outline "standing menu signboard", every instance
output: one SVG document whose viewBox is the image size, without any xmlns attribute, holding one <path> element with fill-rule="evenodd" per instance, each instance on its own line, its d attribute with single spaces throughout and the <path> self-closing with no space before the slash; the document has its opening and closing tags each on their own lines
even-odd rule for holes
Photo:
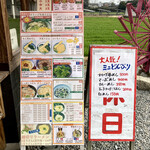
<svg viewBox="0 0 150 150">
<path fill-rule="evenodd" d="M 53 11 L 58 11 L 56 12 L 61 11 L 83 11 L 83 0 L 53 0 L 53 4 L 52 5 Z"/>
<path fill-rule="evenodd" d="M 52 3 L 51 5 L 51 0 L 37 0 L 37 11 L 51 11 L 51 7 Z"/>
<path fill-rule="evenodd" d="M 83 5 L 82 1 L 78 3 L 69 1 L 65 6 L 63 2 L 59 6 L 49 1 L 38 0 L 38 11 L 22 11 L 20 14 L 20 32 L 21 56 L 20 60 L 21 68 L 21 130 L 21 145 L 84 145 L 84 78 L 84 38 L 83 33 L 84 29 L 83 10 Z M 53 11 L 47 11 L 49 5 L 53 5 Z M 65 7 L 65 9 L 61 9 Z"/>
<path fill-rule="evenodd" d="M 137 50 L 135 47 L 113 46 L 94 46 L 94 45 L 90 47 L 90 95 L 89 130 L 89 140 L 94 141 L 133 141 L 135 137 L 135 112 L 136 90 L 136 62 Z"/>
</svg>

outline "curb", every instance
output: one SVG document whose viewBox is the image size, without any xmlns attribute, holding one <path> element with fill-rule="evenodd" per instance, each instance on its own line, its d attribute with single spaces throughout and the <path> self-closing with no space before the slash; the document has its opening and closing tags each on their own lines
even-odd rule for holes
<svg viewBox="0 0 150 150">
<path fill-rule="evenodd" d="M 150 90 L 150 78 L 149 77 L 145 77 L 137 75 L 137 89 L 140 90 Z"/>
</svg>

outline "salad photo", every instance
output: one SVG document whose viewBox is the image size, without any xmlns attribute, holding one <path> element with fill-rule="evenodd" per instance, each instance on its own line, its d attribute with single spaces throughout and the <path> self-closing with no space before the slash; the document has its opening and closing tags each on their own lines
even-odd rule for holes
<svg viewBox="0 0 150 150">
<path fill-rule="evenodd" d="M 71 66 L 69 65 L 54 65 L 53 68 L 53 76 L 56 78 L 66 78 L 71 76 L 72 70 Z"/>
<path fill-rule="evenodd" d="M 66 85 L 62 84 L 55 86 L 54 89 L 54 96 L 59 99 L 69 99 L 70 97 L 70 87 Z"/>
</svg>

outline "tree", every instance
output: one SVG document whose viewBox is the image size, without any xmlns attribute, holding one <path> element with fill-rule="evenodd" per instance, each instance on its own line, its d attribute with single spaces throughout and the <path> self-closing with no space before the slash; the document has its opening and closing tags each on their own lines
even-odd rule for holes
<svg viewBox="0 0 150 150">
<path fill-rule="evenodd" d="M 115 3 L 112 2 L 111 5 L 111 7 L 116 7 Z"/>
<path fill-rule="evenodd" d="M 122 1 L 121 1 L 118 7 L 118 9 L 125 10 L 126 8 L 126 2 Z"/>
<path fill-rule="evenodd" d="M 88 9 L 86 8 L 88 8 L 88 3 L 89 5 L 88 1 L 89 2 L 88 0 L 84 0 L 84 8 Z"/>
<path fill-rule="evenodd" d="M 127 1 L 127 3 L 132 3 L 133 6 L 136 7 L 138 2 L 138 0 L 135 0 L 131 1 Z"/>
</svg>

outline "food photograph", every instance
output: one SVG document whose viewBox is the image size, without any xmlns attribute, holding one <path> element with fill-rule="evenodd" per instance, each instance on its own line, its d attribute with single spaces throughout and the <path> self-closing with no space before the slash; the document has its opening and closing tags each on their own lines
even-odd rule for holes
<svg viewBox="0 0 150 150">
<path fill-rule="evenodd" d="M 29 80 L 27 81 L 25 81 L 21 83 L 21 96 L 22 100 L 39 100 L 37 99 L 42 100 L 40 99 L 51 100 L 52 98 L 52 83 L 49 81 L 39 81 L 33 80 L 35 81 Z"/>
<path fill-rule="evenodd" d="M 55 98 L 58 99 L 71 99 L 70 92 L 71 90 L 69 86 L 62 84 L 55 86 L 54 89 L 54 100 Z"/>
<path fill-rule="evenodd" d="M 21 71 L 20 69 L 21 73 L 21 77 L 24 78 L 33 78 L 31 79 L 38 78 L 52 78 L 52 58 L 41 58 L 35 57 L 37 58 L 30 58 L 25 57 L 21 58 L 21 69 L 20 67 Z"/>
<path fill-rule="evenodd" d="M 23 49 L 25 53 L 29 53 L 29 54 L 34 52 L 36 49 L 35 43 L 32 41 L 31 41 L 27 43 L 23 46 Z"/>
<path fill-rule="evenodd" d="M 31 19 L 31 21 L 27 23 L 26 20 L 27 18 L 24 18 L 23 23 L 23 32 L 28 32 L 26 33 L 30 32 L 34 33 L 38 32 L 36 33 L 41 32 L 51 32 L 51 19 L 42 19 L 28 18 Z"/>
<path fill-rule="evenodd" d="M 54 43 L 53 50 L 54 52 L 60 54 L 65 52 L 66 48 L 66 47 L 63 41 L 61 41 L 59 42 L 55 44 Z"/>
<path fill-rule="evenodd" d="M 41 54 L 45 54 L 49 53 L 51 49 L 51 46 L 48 40 L 46 43 L 42 43 L 38 44 L 37 48 L 38 50 Z"/>
<path fill-rule="evenodd" d="M 54 100 L 62 100 L 62 99 L 70 101 L 68 100 L 82 100 L 83 98 L 83 93 L 84 95 L 83 89 L 83 85 L 84 81 L 82 80 L 75 79 L 71 80 L 72 79 L 68 80 L 65 80 L 65 78 L 62 82 L 62 80 L 54 80 L 53 85 L 54 89 L 53 87 L 53 96 Z"/>
<path fill-rule="evenodd" d="M 70 65 L 53 65 L 53 76 L 56 78 L 66 78 L 70 77 L 72 73 L 72 69 Z"/>
</svg>

